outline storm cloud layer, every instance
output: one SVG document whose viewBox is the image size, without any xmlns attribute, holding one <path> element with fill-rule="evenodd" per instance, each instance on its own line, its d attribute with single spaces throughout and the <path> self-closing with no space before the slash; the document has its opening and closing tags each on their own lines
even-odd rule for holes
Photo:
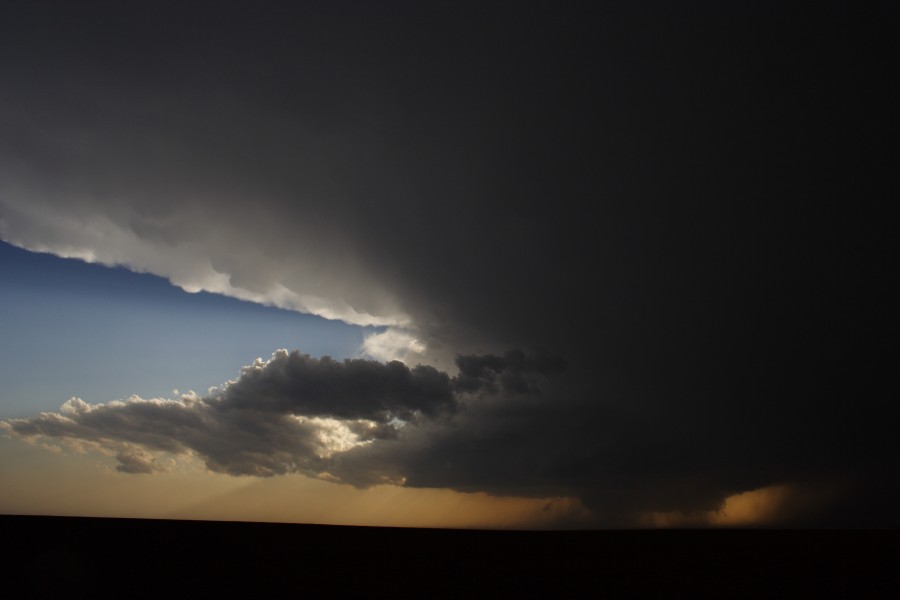
<svg viewBox="0 0 900 600">
<path fill-rule="evenodd" d="M 119 441 L 122 470 L 150 470 L 144 451 L 199 454 L 212 469 L 236 474 L 323 473 L 360 485 L 382 481 L 501 494 L 578 496 L 609 523 L 630 523 L 637 511 L 714 510 L 731 494 L 780 484 L 840 485 L 845 499 L 807 522 L 898 524 L 898 406 L 879 390 L 892 361 L 878 349 L 886 318 L 877 301 L 893 271 L 884 199 L 897 195 L 888 141 L 896 122 L 895 15 L 856 13 L 838 4 L 812 12 L 761 3 L 728 9 L 701 3 L 689 12 L 647 3 L 567 3 L 565 9 L 540 5 L 408 3 L 241 7 L 198 2 L 177 4 L 65 3 L 43 11 L 31 3 L 4 7 L 0 28 L 0 238 L 22 247 L 155 273 L 188 290 L 207 290 L 354 323 L 391 326 L 368 344 L 371 356 L 421 364 L 331 363 L 285 353 L 253 366 L 215 397 L 89 406 L 72 401 L 61 415 L 38 416 L 14 426 L 19 433 Z"/>
</svg>

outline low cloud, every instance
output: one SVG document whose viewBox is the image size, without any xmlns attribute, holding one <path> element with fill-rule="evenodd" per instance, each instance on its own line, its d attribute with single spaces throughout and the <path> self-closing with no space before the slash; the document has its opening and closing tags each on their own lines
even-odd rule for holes
<svg viewBox="0 0 900 600">
<path fill-rule="evenodd" d="M 359 359 L 339 361 L 279 349 L 268 361 L 258 360 L 242 369 L 240 376 L 203 396 L 190 393 L 175 399 L 130 399 L 94 405 L 73 397 L 57 411 L 0 423 L 4 431 L 39 444 L 63 444 L 80 452 L 98 451 L 116 459 L 121 473 L 144 474 L 170 470 L 176 461 L 200 459 L 210 471 L 237 476 L 267 477 L 296 473 L 362 488 L 386 484 L 536 498 L 575 498 L 591 513 L 580 520 L 583 526 L 625 526 L 859 525 L 893 518 L 891 501 L 897 495 L 888 473 L 867 479 L 838 465 L 811 479 L 799 458 L 776 446 L 758 446 L 748 455 L 748 440 L 698 427 L 673 431 L 663 415 L 643 413 L 641 406 L 625 407 L 589 401 L 583 390 L 572 386 L 567 362 L 548 353 L 511 351 L 501 355 L 468 355 L 456 357 L 458 373 L 452 376 L 429 366 Z M 706 451 L 715 442 L 718 452 Z"/>
<path fill-rule="evenodd" d="M 223 388 L 213 405 L 220 410 L 250 410 L 274 414 L 289 414 L 347 419 L 366 419 L 385 424 L 395 418 L 409 420 L 417 414 L 431 416 L 452 411 L 455 405 L 449 376 L 429 366 L 420 365 L 411 368 L 398 361 L 386 363 L 361 359 L 337 361 L 328 357 L 314 358 L 304 354 L 279 349 L 267 363 L 259 359 L 251 365 L 243 368 L 240 377 Z"/>
<path fill-rule="evenodd" d="M 645 413 L 639 404 L 629 407 L 594 401 L 569 378 L 571 367 L 565 360 L 544 352 L 457 356 L 455 376 L 428 366 L 360 359 L 339 361 L 279 349 L 268 361 L 258 360 L 242 369 L 238 377 L 202 396 L 190 392 L 175 399 L 130 399 L 94 405 L 73 397 L 56 412 L 0 422 L 0 430 L 41 445 L 59 444 L 80 452 L 98 451 L 116 460 L 121 473 L 144 474 L 170 470 L 178 460 L 200 460 L 209 471 L 237 476 L 267 477 L 295 473 L 362 488 L 386 484 L 536 498 L 576 498 L 589 512 L 580 517 L 581 526 L 625 526 L 860 525 L 893 519 L 892 499 L 897 493 L 888 472 L 867 479 L 838 465 L 812 478 L 799 457 L 776 446 L 757 445 L 750 454 L 748 440 L 705 429 L 703 420 L 691 429 L 673 430 L 664 415 Z"/>
<path fill-rule="evenodd" d="M 508 351 L 504 356 L 484 355 L 459 356 L 456 362 L 460 372 L 455 381 L 455 388 L 460 391 L 473 392 L 484 390 L 495 392 L 499 389 L 513 393 L 538 392 L 539 388 L 536 378 L 562 372 L 566 369 L 566 362 L 559 357 L 544 353 L 529 356 L 519 350 Z"/>
<path fill-rule="evenodd" d="M 344 478 L 329 473 L 343 455 L 356 448 L 382 442 L 413 452 L 406 429 L 425 429 L 450 418 L 462 408 L 459 379 L 428 366 L 409 367 L 398 361 L 387 363 L 361 359 L 337 361 L 328 357 L 316 358 L 294 351 L 278 350 L 267 362 L 260 359 L 243 368 L 238 378 L 210 391 L 209 395 L 184 394 L 179 399 L 143 399 L 135 396 L 125 400 L 93 405 L 73 397 L 56 412 L 46 412 L 29 419 L 15 419 L 3 423 L 4 429 L 19 437 L 36 440 L 46 438 L 60 440 L 79 450 L 96 449 L 118 459 L 118 470 L 128 473 L 149 473 L 166 469 L 163 455 L 195 455 L 204 461 L 209 470 L 234 475 L 270 476 L 297 472 L 363 486 L 405 479 L 389 465 L 369 464 L 368 475 L 355 477 L 346 468 Z M 466 397 L 496 393 L 496 388 L 484 377 L 464 383 Z M 508 359 L 493 357 L 460 357 L 460 364 L 479 361 L 496 366 Z M 527 361 L 516 367 L 517 374 L 529 373 Z"/>
</svg>

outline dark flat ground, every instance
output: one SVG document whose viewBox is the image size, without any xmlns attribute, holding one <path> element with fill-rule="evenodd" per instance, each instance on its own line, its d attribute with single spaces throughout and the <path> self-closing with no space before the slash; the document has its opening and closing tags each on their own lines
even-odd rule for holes
<svg viewBox="0 0 900 600">
<path fill-rule="evenodd" d="M 63 598 L 221 596 L 232 597 L 493 597 L 514 595 L 529 597 L 717 597 L 877 597 L 900 598 L 900 531 L 709 530 L 536 532 L 377 528 L 308 525 L 54 517 L 0 516 L 0 538 L 6 554 L 0 572 L 4 597 L 59 597 Z"/>
</svg>

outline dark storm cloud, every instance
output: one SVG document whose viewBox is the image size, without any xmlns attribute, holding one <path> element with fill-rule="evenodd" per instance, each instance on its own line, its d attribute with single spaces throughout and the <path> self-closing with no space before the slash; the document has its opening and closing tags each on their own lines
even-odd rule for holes
<svg viewBox="0 0 900 600">
<path fill-rule="evenodd" d="M 180 3 L 177 12 L 154 3 L 141 10 L 110 3 L 97 10 L 69 3 L 47 12 L 22 4 L 0 21 L 0 236 L 16 244 L 158 273 L 189 289 L 206 289 L 355 322 L 393 324 L 429 347 L 421 359 L 450 375 L 426 370 L 322 373 L 330 386 L 343 378 L 402 391 L 370 398 L 372 404 L 343 403 L 335 419 L 373 418 L 466 406 L 404 430 L 402 439 L 357 447 L 335 456 L 329 468 L 353 482 L 406 479 L 406 484 L 516 494 L 573 493 L 612 523 L 627 523 L 641 510 L 707 510 L 731 494 L 779 483 L 840 481 L 849 495 L 832 522 L 867 518 L 859 507 L 900 501 L 896 468 L 898 408 L 879 389 L 890 362 L 874 341 L 885 336 L 878 301 L 891 266 L 883 199 L 897 194 L 890 157 L 873 149 L 889 146 L 896 86 L 894 15 L 859 15 L 837 4 L 800 12 L 781 5 L 680 9 L 592 2 L 550 7 L 478 3 L 477 9 L 453 5 L 242 8 Z M 288 410 L 324 411 L 336 397 L 304 388 L 302 406 L 290 394 L 297 390 L 264 374 L 259 380 L 269 446 L 249 436 L 246 461 L 226 459 L 213 435 L 202 450 L 230 472 L 245 472 L 269 450 L 306 457 L 313 427 L 284 420 Z M 538 393 L 507 348 L 547 348 L 568 361 L 565 371 L 531 365 L 554 381 Z M 235 392 L 232 412 L 245 418 L 252 394 Z M 145 430 L 137 443 L 166 445 Z M 898 523 L 882 509 L 872 523 Z M 493 356 L 461 359 L 452 380 L 455 354 Z M 236 417 L 225 430 L 245 433 Z"/>
<path fill-rule="evenodd" d="M 409 419 L 416 413 L 431 416 L 453 409 L 455 404 L 449 376 L 431 367 L 419 365 L 411 369 L 397 361 L 385 364 L 369 360 L 354 360 L 336 361 L 327 357 L 319 359 L 295 352 L 278 351 L 268 363 L 259 362 L 243 369 L 241 377 L 226 388 L 220 399 L 222 409 L 250 409 L 267 412 L 353 419 L 362 418 L 385 422 L 393 418 Z"/>
<path fill-rule="evenodd" d="M 519 350 L 507 352 L 504 356 L 484 355 L 457 356 L 456 363 L 459 373 L 455 380 L 455 388 L 461 392 L 496 391 L 498 387 L 508 392 L 524 393 L 538 390 L 537 384 L 531 380 L 531 376 L 552 374 L 564 371 L 567 363 L 560 357 L 544 353 L 530 356 Z"/>
<path fill-rule="evenodd" d="M 359 359 L 339 361 L 279 350 L 269 359 L 243 368 L 240 376 L 204 398 L 189 394 L 175 400 L 133 398 L 94 406 L 74 397 L 65 403 L 59 413 L 43 413 L 31 419 L 15 419 L 4 423 L 4 429 L 24 438 L 42 437 L 67 441 L 77 447 L 87 444 L 117 457 L 120 472 L 151 473 L 165 464 L 152 453 L 195 454 L 203 459 L 210 470 L 232 474 L 266 476 L 295 472 L 320 475 L 328 470 L 332 456 L 374 441 L 399 440 L 405 426 L 431 426 L 458 411 L 458 380 L 427 365 L 410 368 L 399 362 L 384 363 Z M 460 362 L 492 364 L 496 375 L 503 378 L 509 371 L 529 383 L 529 390 L 537 393 L 547 365 L 558 366 L 559 359 L 516 352 L 503 357 L 485 356 L 460 357 Z M 491 381 L 467 381 L 467 397 L 496 395 L 497 390 Z M 368 470 L 380 473 L 377 483 L 384 482 L 391 466 L 371 465 Z M 348 476 L 344 480 L 355 485 L 370 485 L 374 481 Z M 407 443 L 401 446 L 406 453 L 417 449 Z"/>
</svg>

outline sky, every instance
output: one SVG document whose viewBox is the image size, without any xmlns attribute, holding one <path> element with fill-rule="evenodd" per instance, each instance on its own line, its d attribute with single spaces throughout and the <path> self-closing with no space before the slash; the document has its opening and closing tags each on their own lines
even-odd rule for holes
<svg viewBox="0 0 900 600">
<path fill-rule="evenodd" d="M 886 200 L 895 196 L 896 11 L 886 4 L 855 9 L 838 2 L 799 7 L 782 3 L 520 3 L 345 3 L 5 2 L 0 18 L 0 512 L 493 528 L 768 527 L 897 527 L 900 492 L 897 404 L 888 393 L 887 312 L 880 306 L 893 265 Z"/>
<path fill-rule="evenodd" d="M 188 294 L 157 276 L 26 251 L 0 242 L 0 325 L 7 340 L 0 349 L 0 378 L 3 382 L 3 417 L 28 417 L 36 411 L 53 411 L 73 395 L 95 403 L 132 396 L 162 397 L 177 389 L 205 391 L 234 377 L 244 365 L 258 357 L 269 357 L 273 349 L 298 345 L 315 356 L 328 355 L 339 359 L 361 357 L 365 336 L 379 333 L 384 328 L 352 326 L 340 321 L 264 306 L 206 292 Z"/>
</svg>

